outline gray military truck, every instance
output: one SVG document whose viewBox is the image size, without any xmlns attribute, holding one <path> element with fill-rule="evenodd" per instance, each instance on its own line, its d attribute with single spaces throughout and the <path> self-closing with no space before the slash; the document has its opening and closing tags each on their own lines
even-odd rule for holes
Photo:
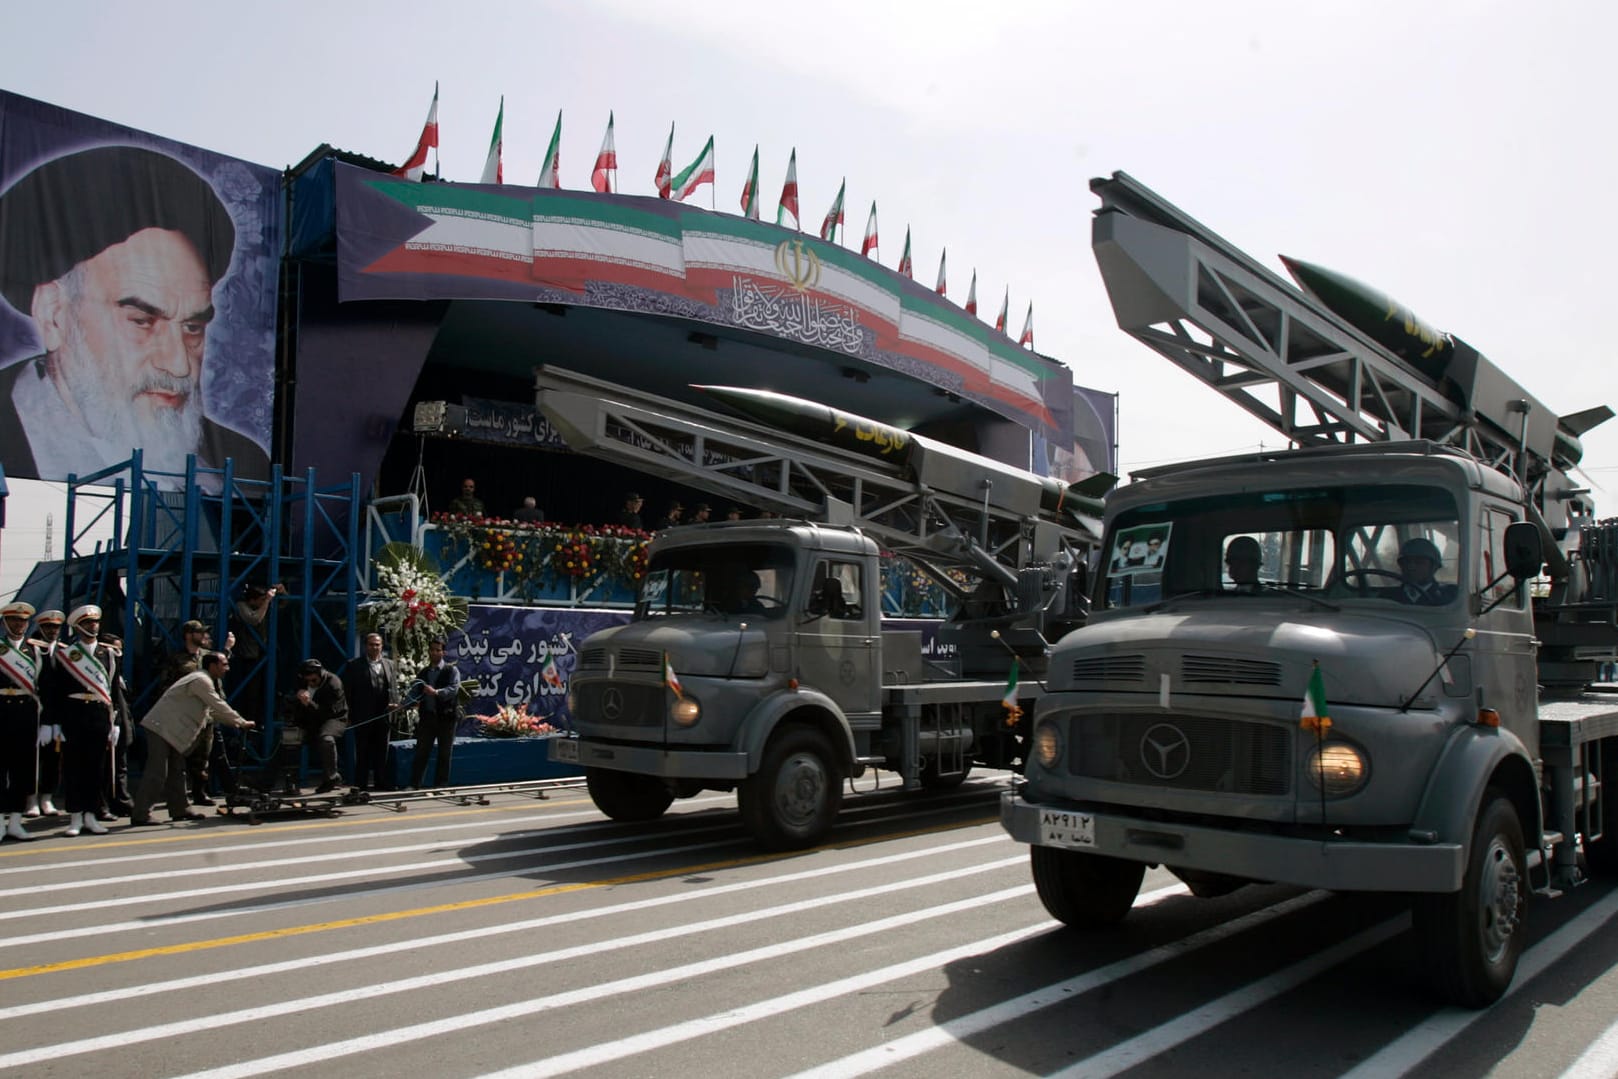
<svg viewBox="0 0 1618 1079">
<path fill-rule="evenodd" d="M 607 816 L 624 821 L 654 820 L 678 798 L 705 790 L 736 791 L 743 821 L 760 844 L 773 850 L 811 845 L 827 833 L 839 809 L 845 781 L 874 768 L 895 771 L 906 789 L 958 785 L 975 765 L 1007 769 L 1021 764 L 1026 723 L 1003 704 L 1014 659 L 1023 673 L 1016 708 L 1031 710 L 1049 641 L 1083 620 L 1086 550 L 1094 543 L 1099 502 L 1048 479 L 820 405 L 760 391 L 707 388 L 708 395 L 745 416 L 732 416 L 546 367 L 536 374 L 538 405 L 572 448 L 780 515 L 774 518 L 684 526 L 657 534 L 632 622 L 591 635 L 580 647 L 568 694 L 577 737 L 552 741 L 552 759 L 581 763 L 592 799 Z M 924 657 L 920 629 L 886 627 L 881 602 L 882 552 L 900 553 L 954 596 L 956 613 L 937 633 L 953 654 L 947 661 Z"/>
<path fill-rule="evenodd" d="M 1046 909 L 1069 926 L 1097 930 L 1127 916 L 1148 865 L 1168 868 L 1200 896 L 1221 895 L 1252 881 L 1411 895 L 1420 962 L 1447 1000 L 1476 1008 L 1499 998 L 1515 974 L 1530 896 L 1561 895 L 1590 867 L 1613 868 L 1618 814 L 1604 799 L 1605 753 L 1618 754 L 1618 698 L 1587 692 L 1599 664 L 1614 656 L 1618 527 L 1595 520 L 1584 491 L 1571 480 L 1582 432 L 1611 413 L 1607 409 L 1557 418 L 1462 340 L 1434 333 L 1406 310 L 1361 286 L 1333 291 L 1313 267 L 1291 286 L 1125 175 L 1092 182 L 1101 199 L 1092 240 L 1121 327 L 1285 433 L 1300 448 L 1152 469 L 1109 496 L 1089 621 L 1053 647 L 1023 782 L 1002 797 L 1002 825 L 1031 849 L 1032 876 Z"/>
</svg>

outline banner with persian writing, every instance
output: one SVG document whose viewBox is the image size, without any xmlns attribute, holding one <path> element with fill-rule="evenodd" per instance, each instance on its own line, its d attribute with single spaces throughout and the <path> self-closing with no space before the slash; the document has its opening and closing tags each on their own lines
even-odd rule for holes
<svg viewBox="0 0 1618 1079">
<path fill-rule="evenodd" d="M 766 335 L 895 370 L 992 410 L 1062 445 L 1072 444 L 1073 385 L 1066 366 L 1028 350 L 925 286 L 854 252 L 792 230 L 655 198 L 507 186 L 408 183 L 346 165 L 337 168 L 337 226 L 340 300 L 403 299 L 494 299 L 595 307 L 683 318 Z"/>
</svg>

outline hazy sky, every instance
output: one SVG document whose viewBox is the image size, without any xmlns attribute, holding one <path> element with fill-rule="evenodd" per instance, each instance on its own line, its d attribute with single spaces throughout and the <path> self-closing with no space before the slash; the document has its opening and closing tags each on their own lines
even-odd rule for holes
<svg viewBox="0 0 1618 1079">
<path fill-rule="evenodd" d="M 1090 177 L 1124 169 L 1276 271 L 1280 252 L 1352 274 L 1412 306 L 1429 324 L 1465 337 L 1559 414 L 1618 400 L 1618 372 L 1603 342 L 1609 266 L 1618 247 L 1612 186 L 1618 171 L 1611 114 L 1618 92 L 1612 49 L 1618 9 L 1599 3 L 1404 2 L 1048 3 L 713 2 L 459 3 L 88 3 L 0 5 L 4 88 L 265 165 L 294 164 L 322 142 L 395 162 L 410 152 L 438 79 L 443 171 L 448 179 L 478 179 L 500 95 L 506 96 L 506 179 L 532 184 L 559 109 L 563 111 L 562 186 L 585 189 L 609 110 L 615 110 L 621 191 L 647 194 L 672 120 L 678 169 L 716 136 L 719 210 L 735 213 L 749 158 L 759 144 L 765 218 L 773 213 L 789 151 L 796 146 L 805 226 L 815 228 L 846 175 L 849 243 L 856 248 L 872 198 L 879 202 L 883 263 L 895 266 L 909 224 L 918 279 L 930 282 L 947 246 L 951 296 L 962 302 L 976 267 L 981 314 L 991 320 L 1009 286 L 1014 330 L 1032 299 L 1038 350 L 1069 364 L 1078 383 L 1121 393 L 1121 462 L 1127 468 L 1278 443 L 1279 437 L 1117 330 L 1089 249 Z M 0 543 L 0 597 L 9 596 L 38 553 L 46 512 L 55 511 L 60 552 L 62 494 L 46 485 L 19 484 Z M 1587 434 L 1585 460 L 1604 513 L 1618 503 L 1618 426 Z"/>
</svg>

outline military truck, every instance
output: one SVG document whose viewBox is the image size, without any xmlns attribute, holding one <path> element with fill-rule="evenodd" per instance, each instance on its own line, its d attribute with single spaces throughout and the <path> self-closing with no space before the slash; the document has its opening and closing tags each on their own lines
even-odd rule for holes
<svg viewBox="0 0 1618 1079">
<path fill-rule="evenodd" d="M 1092 240 L 1121 328 L 1283 431 L 1298 448 L 1152 469 L 1109 495 L 1089 621 L 1053 646 L 1022 783 L 1002 796 L 1002 826 L 1030 849 L 1032 877 L 1045 908 L 1069 926 L 1098 931 L 1128 915 L 1147 866 L 1165 866 L 1200 896 L 1220 895 L 1251 882 L 1411 895 L 1420 963 L 1447 1000 L 1477 1008 L 1498 999 L 1514 978 L 1530 896 L 1556 896 L 1616 862 L 1618 813 L 1604 799 L 1605 755 L 1618 759 L 1618 698 L 1588 691 L 1600 664 L 1614 656 L 1618 526 L 1599 520 L 1570 474 L 1579 460 L 1578 435 L 1612 413 L 1604 408 L 1558 418 L 1463 340 L 1435 333 L 1399 305 L 1358 286 L 1331 302 L 1293 287 L 1124 174 L 1091 183 L 1101 199 Z M 1126 554 L 1150 540 L 1151 564 Z"/>
<path fill-rule="evenodd" d="M 744 416 L 733 416 L 547 367 L 536 374 L 538 404 L 572 449 L 657 474 L 779 516 L 672 528 L 655 536 L 633 620 L 584 640 L 568 688 L 577 737 L 552 741 L 552 758 L 582 764 L 592 800 L 607 816 L 624 821 L 654 820 L 676 799 L 707 790 L 736 791 L 743 822 L 760 845 L 776 850 L 812 845 L 832 827 L 846 781 L 874 768 L 896 772 L 905 790 L 959 785 L 975 765 L 1008 769 L 1021 765 L 1027 712 L 1038 694 L 1048 642 L 1082 621 L 1088 548 L 1094 543 L 1100 504 L 1094 497 L 965 451 L 798 399 L 743 389 L 708 391 Z M 883 553 L 901 554 L 955 598 L 955 616 L 937 630 L 950 660 L 924 657 L 921 630 L 886 626 L 880 601 Z"/>
</svg>

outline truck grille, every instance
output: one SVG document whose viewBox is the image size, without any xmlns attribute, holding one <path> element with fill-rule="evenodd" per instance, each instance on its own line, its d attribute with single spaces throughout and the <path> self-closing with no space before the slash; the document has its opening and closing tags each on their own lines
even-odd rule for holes
<svg viewBox="0 0 1618 1079">
<path fill-rule="evenodd" d="M 577 711 L 580 718 L 592 723 L 620 726 L 662 728 L 666 708 L 663 687 L 610 682 L 606 683 L 581 683 L 576 685 Z"/>
<path fill-rule="evenodd" d="M 1127 715 L 1089 715 L 1074 717 L 1069 772 L 1079 777 L 1171 789 L 1274 796 L 1290 793 L 1292 770 L 1291 727 L 1197 716 Z"/>
<path fill-rule="evenodd" d="M 1182 658 L 1181 671 L 1182 679 L 1188 683 L 1273 686 L 1279 686 L 1281 681 L 1280 665 L 1270 662 L 1207 656 L 1187 655 Z"/>
<path fill-rule="evenodd" d="M 625 648 L 618 653 L 618 669 L 632 669 L 661 670 L 662 660 L 662 653 L 655 650 Z M 608 650 L 604 647 L 592 647 L 580 651 L 577 670 L 608 669 Z"/>
<path fill-rule="evenodd" d="M 1139 683 L 1145 678 L 1145 661 L 1143 655 L 1105 655 L 1075 659 L 1072 668 L 1072 679 L 1077 682 L 1096 681 Z"/>
</svg>

